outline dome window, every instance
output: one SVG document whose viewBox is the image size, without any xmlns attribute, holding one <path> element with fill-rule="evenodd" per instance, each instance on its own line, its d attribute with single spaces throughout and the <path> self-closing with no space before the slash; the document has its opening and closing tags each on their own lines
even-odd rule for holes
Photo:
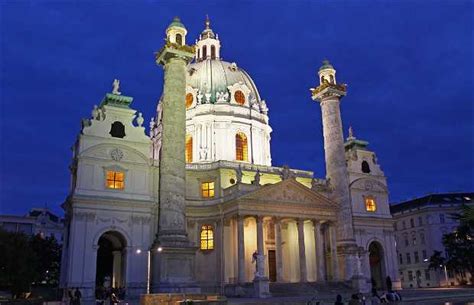
<svg viewBox="0 0 474 305">
<path fill-rule="evenodd" d="M 193 139 L 191 135 L 186 135 L 185 150 L 185 159 L 186 163 L 192 163 L 193 159 Z"/>
<path fill-rule="evenodd" d="M 179 45 L 183 45 L 183 39 L 181 34 L 179 33 L 177 33 L 175 39 L 176 39 L 176 43 Z"/>
<path fill-rule="evenodd" d="M 216 57 L 216 47 L 213 45 L 211 45 L 211 59 L 215 59 Z"/>
<path fill-rule="evenodd" d="M 371 172 L 370 167 L 367 161 L 363 161 L 361 165 L 361 169 L 363 173 L 369 173 Z"/>
<path fill-rule="evenodd" d="M 203 50 L 202 54 L 202 58 L 205 59 L 206 59 L 207 55 L 207 46 L 203 46 L 202 50 Z"/>
<path fill-rule="evenodd" d="M 234 98 L 235 100 L 238 104 L 243 105 L 245 104 L 245 97 L 244 93 L 240 90 L 236 90 L 234 94 Z"/>
<path fill-rule="evenodd" d="M 192 106 L 193 102 L 193 95 L 192 93 L 188 93 L 186 96 L 185 101 L 186 109 L 188 109 Z"/>
<path fill-rule="evenodd" d="M 124 138 L 125 136 L 125 127 L 121 122 L 117 121 L 113 122 L 115 123 L 112 123 L 110 132 L 109 132 L 112 137 L 120 138 Z"/>
<path fill-rule="evenodd" d="M 248 145 L 247 138 L 245 134 L 241 132 L 240 132 L 236 134 L 236 160 L 239 161 L 248 161 Z"/>
</svg>

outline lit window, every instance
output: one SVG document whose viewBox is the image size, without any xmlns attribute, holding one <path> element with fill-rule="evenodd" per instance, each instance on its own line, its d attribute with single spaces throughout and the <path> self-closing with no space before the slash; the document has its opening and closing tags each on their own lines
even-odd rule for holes
<svg viewBox="0 0 474 305">
<path fill-rule="evenodd" d="M 210 198 L 214 197 L 214 193 L 215 189 L 214 182 L 205 182 L 201 184 L 202 193 L 202 197 L 206 198 Z"/>
<path fill-rule="evenodd" d="M 107 188 L 112 189 L 124 189 L 124 174 L 123 172 L 113 171 L 107 171 L 106 175 L 107 179 L 106 180 L 106 184 Z"/>
<path fill-rule="evenodd" d="M 213 230 L 212 226 L 208 225 L 204 225 L 201 227 L 200 244 L 200 249 L 203 250 L 210 250 L 214 249 Z"/>
<path fill-rule="evenodd" d="M 177 35 L 176 33 L 176 42 L 178 45 L 182 45 L 183 43 L 182 35 L 178 33 Z"/>
<path fill-rule="evenodd" d="M 236 144 L 236 160 L 239 161 L 248 161 L 248 149 L 247 138 L 245 134 L 243 133 L 237 133 L 235 138 Z"/>
<path fill-rule="evenodd" d="M 235 100 L 238 104 L 243 105 L 245 104 L 245 96 L 243 92 L 239 90 L 236 90 L 234 94 L 234 98 Z"/>
<path fill-rule="evenodd" d="M 367 161 L 363 161 L 361 165 L 361 171 L 364 173 L 370 173 L 371 169 L 370 171 L 370 167 Z"/>
<path fill-rule="evenodd" d="M 373 212 L 377 211 L 376 210 L 376 204 L 375 199 L 371 197 L 366 197 L 365 200 L 366 211 Z"/>
<path fill-rule="evenodd" d="M 190 108 L 193 102 L 193 95 L 192 93 L 188 93 L 185 98 L 185 101 L 186 109 Z"/>
<path fill-rule="evenodd" d="M 186 135 L 185 153 L 185 157 L 186 163 L 190 163 L 193 162 L 193 140 L 192 136 L 188 135 Z"/>
</svg>

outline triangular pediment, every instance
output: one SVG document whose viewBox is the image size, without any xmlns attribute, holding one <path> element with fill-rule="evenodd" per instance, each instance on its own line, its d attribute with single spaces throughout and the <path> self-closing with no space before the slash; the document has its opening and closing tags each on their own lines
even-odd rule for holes
<svg viewBox="0 0 474 305">
<path fill-rule="evenodd" d="M 264 186 L 255 191 L 238 198 L 239 201 L 263 201 L 271 203 L 292 203 L 312 205 L 317 205 L 327 207 L 334 207 L 336 204 L 321 194 L 308 188 L 294 179 L 287 179 L 278 183 Z"/>
</svg>

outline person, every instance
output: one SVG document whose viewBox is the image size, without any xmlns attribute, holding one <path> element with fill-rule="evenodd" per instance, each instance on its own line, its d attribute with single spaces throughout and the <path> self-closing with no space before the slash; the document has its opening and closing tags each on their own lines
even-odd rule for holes
<svg viewBox="0 0 474 305">
<path fill-rule="evenodd" d="M 343 305 L 344 303 L 342 301 L 342 297 L 339 293 L 336 297 L 336 303 L 335 301 L 334 305 Z"/>
<path fill-rule="evenodd" d="M 73 305 L 74 303 L 74 298 L 72 289 L 68 289 L 67 292 L 69 301 L 69 305 Z"/>
<path fill-rule="evenodd" d="M 81 302 L 82 294 L 78 288 L 76 286 L 76 289 L 74 293 L 74 305 L 81 305 Z"/>
<path fill-rule="evenodd" d="M 387 275 L 386 280 L 386 284 L 388 292 L 392 292 L 392 281 L 389 275 L 388 277 Z"/>
<path fill-rule="evenodd" d="M 352 294 L 351 299 L 348 304 L 349 305 L 360 305 L 361 303 L 357 295 L 358 294 Z"/>
<path fill-rule="evenodd" d="M 117 305 L 119 302 L 119 300 L 114 292 L 113 291 L 110 297 L 110 299 L 111 305 Z"/>
</svg>

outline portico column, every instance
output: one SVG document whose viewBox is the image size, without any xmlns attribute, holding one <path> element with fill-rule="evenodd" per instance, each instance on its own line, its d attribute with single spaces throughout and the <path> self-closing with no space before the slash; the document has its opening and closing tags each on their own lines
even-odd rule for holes
<svg viewBox="0 0 474 305">
<path fill-rule="evenodd" d="M 257 250 L 259 255 L 264 255 L 264 250 L 263 231 L 263 217 L 261 216 L 256 216 L 257 228 Z"/>
<path fill-rule="evenodd" d="M 281 246 L 282 246 L 281 224 L 281 219 L 277 217 L 278 218 L 274 218 L 275 226 L 275 250 L 276 258 L 275 256 L 276 264 L 277 282 L 283 282 L 283 278 L 282 257 L 282 250 Z"/>
<path fill-rule="evenodd" d="M 332 274 L 332 281 L 336 281 L 340 280 L 339 273 L 339 266 L 337 254 L 336 233 L 336 231 L 335 224 L 331 224 L 329 227 L 330 242 L 331 254 Z"/>
<path fill-rule="evenodd" d="M 324 256 L 324 249 L 321 231 L 321 222 L 317 220 L 313 220 L 314 226 L 314 232 L 315 242 L 316 250 L 315 248 L 316 257 L 317 279 L 317 281 L 325 281 L 325 277 Z"/>
<path fill-rule="evenodd" d="M 306 282 L 307 280 L 307 276 L 306 257 L 305 253 L 304 232 L 304 219 L 298 219 L 298 241 L 299 247 L 300 267 L 300 282 Z"/>
<path fill-rule="evenodd" d="M 245 258 L 244 237 L 244 217 L 242 216 L 238 216 L 237 222 L 238 222 L 237 232 L 238 238 L 238 282 L 240 283 L 244 283 L 246 282 L 245 271 Z"/>
</svg>

